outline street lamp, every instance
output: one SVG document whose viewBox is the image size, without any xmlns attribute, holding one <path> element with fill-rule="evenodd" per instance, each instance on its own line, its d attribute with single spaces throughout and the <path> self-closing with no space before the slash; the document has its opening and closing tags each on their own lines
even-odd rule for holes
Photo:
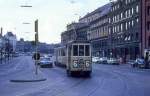
<svg viewBox="0 0 150 96">
<path fill-rule="evenodd" d="M 32 24 L 28 22 L 27 22 L 23 22 L 23 24 Z"/>
<path fill-rule="evenodd" d="M 30 8 L 33 6 L 27 4 L 27 2 L 25 2 L 25 5 L 22 5 L 19 7 Z"/>
<path fill-rule="evenodd" d="M 22 5 L 19 7 L 24 7 L 29 8 L 33 6 L 28 5 Z"/>
</svg>

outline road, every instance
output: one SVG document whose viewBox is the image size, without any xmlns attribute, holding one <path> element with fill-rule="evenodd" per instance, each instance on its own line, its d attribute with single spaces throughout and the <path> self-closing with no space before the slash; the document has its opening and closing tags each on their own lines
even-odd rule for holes
<svg viewBox="0 0 150 96">
<path fill-rule="evenodd" d="M 93 72 L 91 78 L 79 77 L 67 77 L 65 70 L 66 69 L 56 67 L 49 69 L 40 69 L 40 70 L 44 75 L 47 79 L 46 81 L 38 82 L 32 82 L 20 83 L 10 82 L 10 79 L 14 77 L 25 76 L 31 72 L 35 69 L 33 59 L 29 56 L 23 56 L 16 58 L 12 59 L 9 63 L 0 65 L 0 96 L 150 96 L 150 70 L 142 69 L 134 69 L 127 65 L 109 65 L 97 64 L 93 64 Z"/>
</svg>

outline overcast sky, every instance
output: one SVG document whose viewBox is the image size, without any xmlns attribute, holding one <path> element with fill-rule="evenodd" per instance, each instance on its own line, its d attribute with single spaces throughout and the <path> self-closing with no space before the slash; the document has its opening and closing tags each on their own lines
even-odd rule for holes
<svg viewBox="0 0 150 96">
<path fill-rule="evenodd" d="M 79 18 L 79 16 L 83 16 L 89 12 L 90 12 L 103 5 L 109 2 L 109 0 L 0 0 L 0 27 L 3 27 L 4 29 L 4 35 L 7 31 L 11 31 L 16 34 L 18 39 L 21 37 L 21 38 L 25 38 L 25 40 L 33 40 L 34 38 L 34 22 L 37 18 L 39 21 L 39 39 L 41 42 L 52 43 L 56 43 L 60 42 L 60 33 L 66 30 L 66 26 L 67 24 L 72 22 L 73 21 L 77 21 Z M 19 7 L 22 5 L 31 5 L 34 7 L 30 8 L 25 8 Z M 24 24 L 22 23 L 27 22 L 32 23 L 30 24 Z"/>
</svg>

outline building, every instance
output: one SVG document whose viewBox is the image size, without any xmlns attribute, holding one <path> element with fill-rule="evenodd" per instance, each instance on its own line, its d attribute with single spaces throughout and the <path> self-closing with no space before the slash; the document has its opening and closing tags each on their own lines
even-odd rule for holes
<svg viewBox="0 0 150 96">
<path fill-rule="evenodd" d="M 150 49 L 150 0 L 141 0 L 141 12 L 142 10 L 141 17 L 142 20 L 141 25 L 142 39 L 142 55 L 144 51 L 144 49 Z"/>
<path fill-rule="evenodd" d="M 91 42 L 92 46 L 92 50 L 93 50 L 92 52 L 94 56 L 100 56 L 100 57 L 104 56 L 108 56 L 108 33 L 109 17 L 109 13 L 111 9 L 111 3 L 105 5 L 101 7 L 100 7 L 94 11 L 90 13 L 89 13 L 78 21 L 81 22 L 86 22 L 90 25 L 87 32 L 87 39 Z"/>
<path fill-rule="evenodd" d="M 109 33 L 110 49 L 110 56 L 115 57 L 122 57 L 126 60 L 130 59 L 134 59 L 139 56 L 140 56 L 141 49 L 141 33 L 140 28 L 141 30 L 140 21 L 141 23 L 140 16 L 140 0 L 119 0 L 112 2 L 112 7 L 109 17 L 110 15 L 109 22 Z"/>
<path fill-rule="evenodd" d="M 4 34 L 4 38 L 6 38 L 7 39 L 9 44 L 10 44 L 11 47 L 12 45 L 12 50 L 10 51 L 15 52 L 16 51 L 16 47 L 17 41 L 16 35 L 15 35 L 11 32 L 7 32 L 5 36 Z"/>
<path fill-rule="evenodd" d="M 79 23 L 81 22 L 77 23 L 72 23 L 68 25 L 67 26 L 67 30 L 61 34 L 61 43 L 64 45 L 72 41 L 77 40 L 87 40 L 87 36 L 88 24 L 84 23 Z"/>
<path fill-rule="evenodd" d="M 17 42 L 16 47 L 16 51 L 19 52 L 24 52 L 25 48 L 24 50 L 25 46 L 25 42 L 23 38 L 22 38 L 18 41 Z"/>
</svg>

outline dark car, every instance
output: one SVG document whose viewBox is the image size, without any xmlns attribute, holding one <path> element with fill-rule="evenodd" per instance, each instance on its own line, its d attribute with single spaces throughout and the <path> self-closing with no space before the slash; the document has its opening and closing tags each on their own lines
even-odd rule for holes
<svg viewBox="0 0 150 96">
<path fill-rule="evenodd" d="M 131 62 L 130 63 L 132 67 L 135 67 L 144 68 L 145 63 L 144 59 L 140 58 L 137 58 L 137 59 Z"/>
<path fill-rule="evenodd" d="M 51 59 L 51 58 L 44 57 L 40 59 L 40 67 L 43 68 L 52 68 L 53 67 L 53 63 Z"/>
</svg>

